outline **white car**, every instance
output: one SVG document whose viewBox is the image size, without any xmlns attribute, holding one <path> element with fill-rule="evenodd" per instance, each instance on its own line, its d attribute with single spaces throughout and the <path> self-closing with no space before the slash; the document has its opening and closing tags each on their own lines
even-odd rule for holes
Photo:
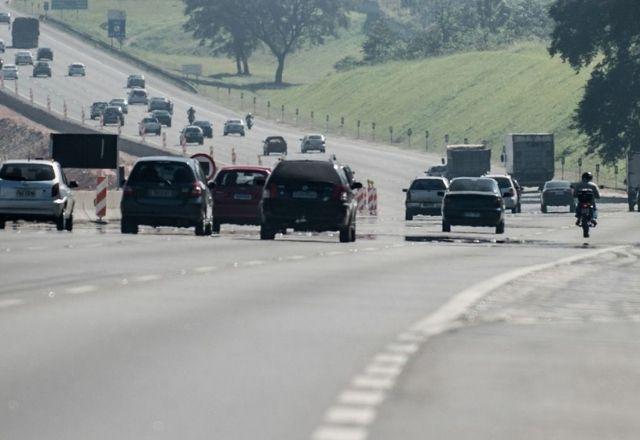
<svg viewBox="0 0 640 440">
<path fill-rule="evenodd" d="M 514 213 L 521 213 L 521 202 L 517 186 L 510 175 L 488 175 L 484 177 L 495 179 L 498 184 L 501 194 L 505 204 L 505 209 L 510 209 Z"/>
<path fill-rule="evenodd" d="M 140 135 L 153 133 L 159 136 L 161 133 L 162 126 L 158 119 L 154 117 L 145 117 L 139 124 L 139 133 Z"/>
<path fill-rule="evenodd" d="M 147 91 L 141 88 L 133 88 L 129 93 L 128 98 L 128 102 L 130 105 L 141 104 L 148 105 L 149 101 Z"/>
<path fill-rule="evenodd" d="M 69 65 L 68 70 L 68 76 L 75 76 L 77 75 L 82 76 L 86 76 L 86 68 L 84 64 L 82 63 L 73 63 Z"/>
<path fill-rule="evenodd" d="M 405 220 L 410 221 L 417 215 L 441 215 L 442 207 L 442 201 L 449 186 L 448 180 L 444 177 L 420 176 L 413 180 L 409 188 L 402 190 L 406 193 L 405 208 Z"/>
<path fill-rule="evenodd" d="M 71 231 L 73 227 L 73 212 L 75 204 L 72 189 L 78 187 L 75 181 L 68 182 L 61 166 L 58 162 L 43 160 L 10 160 L 3 163 L 0 169 L 0 229 L 4 229 L 6 221 L 15 221 L 19 220 L 52 222 L 56 224 L 56 229 Z"/>
<path fill-rule="evenodd" d="M 4 80 L 17 80 L 18 78 L 18 70 L 17 66 L 10 64 L 8 64 L 3 66 L 1 72 L 0 70 L 0 74 Z"/>
<path fill-rule="evenodd" d="M 33 56 L 30 51 L 18 51 L 15 55 L 15 64 L 18 65 L 33 65 Z"/>
</svg>

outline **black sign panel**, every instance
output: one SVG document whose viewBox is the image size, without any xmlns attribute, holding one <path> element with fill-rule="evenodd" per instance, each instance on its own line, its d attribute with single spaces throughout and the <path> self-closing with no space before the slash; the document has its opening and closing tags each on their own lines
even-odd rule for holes
<svg viewBox="0 0 640 440">
<path fill-rule="evenodd" d="M 52 158 L 60 163 L 65 168 L 106 169 L 116 169 L 118 166 L 118 136 L 110 134 L 51 134 L 51 141 L 50 146 Z"/>
<path fill-rule="evenodd" d="M 51 0 L 51 10 L 69 10 L 88 9 L 88 0 Z"/>
<path fill-rule="evenodd" d="M 126 19 L 108 19 L 108 38 L 120 38 L 124 39 L 126 36 Z"/>
</svg>

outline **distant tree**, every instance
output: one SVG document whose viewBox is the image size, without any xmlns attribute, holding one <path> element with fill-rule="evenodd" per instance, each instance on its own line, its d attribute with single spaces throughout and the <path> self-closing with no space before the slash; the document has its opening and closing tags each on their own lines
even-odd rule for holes
<svg viewBox="0 0 640 440">
<path fill-rule="evenodd" d="M 366 38 L 362 46 L 363 57 L 363 61 L 369 63 L 378 63 L 390 60 L 398 55 L 397 47 L 400 41 L 400 36 L 392 30 L 387 21 L 384 17 L 381 17 L 367 29 Z"/>
<path fill-rule="evenodd" d="M 257 46 L 257 40 L 241 20 L 239 12 L 242 8 L 242 4 L 233 0 L 185 0 L 185 14 L 189 17 L 184 26 L 185 30 L 192 33 L 203 45 L 207 45 L 212 49 L 212 53 L 218 55 L 226 55 L 235 60 L 238 75 L 250 75 L 248 59 Z"/>
<path fill-rule="evenodd" d="M 500 30 L 508 21 L 510 14 L 510 10 L 504 0 L 476 0 L 476 13 L 479 27 L 482 32 L 483 46 L 487 48 L 489 41 L 489 36 L 492 34 L 497 34 Z"/>
<path fill-rule="evenodd" d="M 263 42 L 277 59 L 277 68 L 275 74 L 275 84 L 282 84 L 286 57 L 305 44 L 316 45 L 324 43 L 325 38 L 336 34 L 337 30 L 348 25 L 348 19 L 346 13 L 347 0 L 245 0 L 237 3 L 242 5 L 242 17 L 244 26 L 257 39 Z"/>
<path fill-rule="evenodd" d="M 555 23 L 549 52 L 553 56 L 558 55 L 577 71 L 595 63 L 583 97 L 574 116 L 575 127 L 588 137 L 588 152 L 599 154 L 605 162 L 611 163 L 625 155 L 629 150 L 640 147 L 640 2 L 633 0 L 555 0 L 550 9 L 550 14 Z"/>
</svg>

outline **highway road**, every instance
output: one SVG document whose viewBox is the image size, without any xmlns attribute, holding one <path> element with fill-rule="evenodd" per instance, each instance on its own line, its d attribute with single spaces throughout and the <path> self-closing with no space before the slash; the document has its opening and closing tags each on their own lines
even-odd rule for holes
<svg viewBox="0 0 640 440">
<path fill-rule="evenodd" d="M 634 439 L 638 438 L 640 303 L 637 298 L 640 268 L 640 215 L 626 211 L 626 201 L 612 193 L 601 206 L 600 224 L 586 241 L 567 212 L 540 213 L 536 193 L 527 194 L 523 215 L 508 214 L 506 235 L 498 236 L 488 229 L 457 228 L 443 235 L 438 217 L 404 222 L 401 188 L 437 157 L 337 138 L 331 141 L 332 152 L 355 168 L 360 179 L 373 178 L 380 187 L 381 217 L 360 219 L 357 243 L 339 244 L 332 234 L 290 234 L 273 242 L 260 241 L 255 227 L 229 227 L 221 235 L 203 238 L 185 230 L 143 228 L 138 236 L 120 235 L 118 224 L 79 223 L 73 233 L 57 232 L 51 225 L 11 224 L 0 235 L 0 439 L 132 439 L 328 440 L 401 439 Z M 20 78 L 20 91 L 31 87 L 40 100 L 45 92 L 78 105 L 123 94 L 124 78 L 137 70 L 45 25 L 41 44 L 55 48 L 54 79 Z M 261 121 L 246 138 L 214 138 L 216 151 L 223 157 L 235 146 L 240 160 L 255 162 L 264 135 L 284 133 L 294 146 L 301 132 Z M 174 98 L 177 118 L 192 104 L 218 126 L 232 112 L 147 74 L 151 91 Z M 84 79 L 63 77 L 67 63 L 78 60 L 87 63 L 90 75 Z M 132 108 L 129 121 L 142 116 L 143 108 Z"/>
</svg>

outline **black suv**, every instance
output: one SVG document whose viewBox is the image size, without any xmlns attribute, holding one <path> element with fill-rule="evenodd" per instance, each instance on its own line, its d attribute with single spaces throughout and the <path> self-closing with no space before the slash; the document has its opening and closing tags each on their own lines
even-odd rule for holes
<svg viewBox="0 0 640 440">
<path fill-rule="evenodd" d="M 263 143 L 263 155 L 266 156 L 270 155 L 272 153 L 278 153 L 283 155 L 287 155 L 287 143 L 285 139 L 281 136 L 270 136 L 265 139 Z"/>
<path fill-rule="evenodd" d="M 146 83 L 145 79 L 143 75 L 129 75 L 127 79 L 126 89 L 127 88 L 140 88 L 144 89 L 146 84 Z"/>
<path fill-rule="evenodd" d="M 120 107 L 113 106 L 109 106 L 102 112 L 102 119 L 103 125 L 109 125 L 114 124 L 124 126 L 125 122 L 124 115 Z"/>
<path fill-rule="evenodd" d="M 39 48 L 37 51 L 36 58 L 38 61 L 43 60 L 53 61 L 53 53 L 52 49 L 42 47 L 44 48 Z"/>
<path fill-rule="evenodd" d="M 352 242 L 356 240 L 356 223 L 357 203 L 354 190 L 362 188 L 361 183 L 351 181 L 343 166 L 331 161 L 292 160 L 279 162 L 265 184 L 261 206 L 261 225 L 260 238 L 264 240 L 273 240 L 276 233 L 291 228 L 297 231 L 339 231 L 340 242 Z"/>
<path fill-rule="evenodd" d="M 125 181 L 121 204 L 121 233 L 137 234 L 139 225 L 185 227 L 195 227 L 195 234 L 199 236 L 211 235 L 213 224 L 213 199 L 200 164 L 195 159 L 169 156 L 154 156 L 139 159 L 134 166 L 128 180 Z"/>
<path fill-rule="evenodd" d="M 100 118 L 100 117 L 108 106 L 109 106 L 107 102 L 95 102 L 91 104 L 90 115 L 90 119 L 94 120 Z"/>
</svg>

